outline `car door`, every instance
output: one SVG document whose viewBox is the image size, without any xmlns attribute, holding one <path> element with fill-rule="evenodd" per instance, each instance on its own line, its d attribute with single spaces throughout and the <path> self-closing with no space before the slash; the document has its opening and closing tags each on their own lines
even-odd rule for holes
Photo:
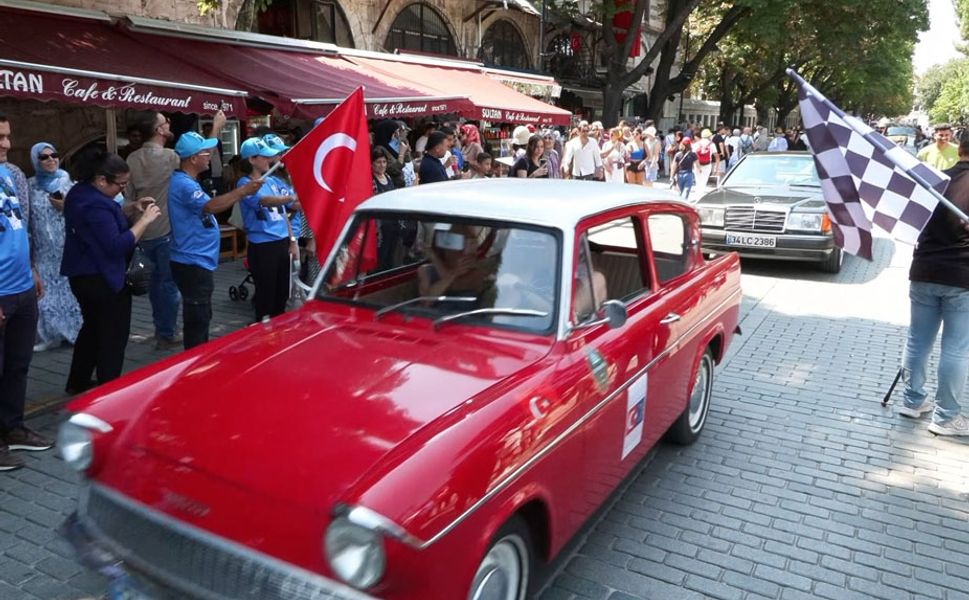
<svg viewBox="0 0 969 600">
<path fill-rule="evenodd" d="M 654 355 L 650 371 L 649 398 L 651 402 L 645 436 L 650 445 L 656 442 L 683 411 L 692 383 L 694 360 L 698 355 L 696 336 L 690 334 L 702 317 L 698 308 L 701 298 L 691 281 L 697 272 L 695 266 L 700 263 L 698 222 L 690 213 L 678 207 L 658 205 L 644 215 L 651 278 L 654 283 L 655 309 L 661 316 L 657 322 L 656 338 L 665 340 L 663 349 Z"/>
<path fill-rule="evenodd" d="M 654 294 L 642 215 L 628 209 L 623 213 L 612 213 L 582 224 L 577 232 L 573 276 L 573 328 L 566 342 L 568 356 L 587 419 L 582 428 L 586 456 L 583 492 L 588 512 L 600 504 L 643 455 L 651 443 L 646 433 L 652 410 L 649 400 L 650 365 L 666 348 L 668 330 L 661 326 L 665 302 Z M 600 305 L 604 299 L 621 301 L 626 305 L 627 321 L 623 326 L 613 329 L 607 324 L 593 324 L 597 316 L 591 305 Z M 603 292 L 600 298 L 594 293 L 597 287 Z"/>
</svg>

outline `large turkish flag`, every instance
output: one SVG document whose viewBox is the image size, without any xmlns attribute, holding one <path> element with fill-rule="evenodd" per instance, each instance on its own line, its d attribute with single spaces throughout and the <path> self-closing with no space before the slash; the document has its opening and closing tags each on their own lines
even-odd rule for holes
<svg viewBox="0 0 969 600">
<path fill-rule="evenodd" d="M 310 227 L 316 240 L 317 254 L 321 262 L 325 260 L 348 218 L 357 206 L 372 195 L 371 171 L 369 137 L 365 115 L 363 87 L 356 90 L 282 157 Z"/>
</svg>

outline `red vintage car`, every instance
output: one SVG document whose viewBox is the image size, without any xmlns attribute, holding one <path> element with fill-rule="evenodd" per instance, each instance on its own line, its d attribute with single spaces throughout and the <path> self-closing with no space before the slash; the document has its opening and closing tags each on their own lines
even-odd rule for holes
<svg viewBox="0 0 969 600">
<path fill-rule="evenodd" d="M 79 508 L 63 529 L 87 563 L 108 571 L 135 597 L 300 599 L 304 598 L 477 599 L 519 600 L 528 596 L 537 566 L 548 562 L 661 437 L 687 444 L 701 434 L 710 404 L 715 364 L 723 357 L 737 328 L 741 271 L 735 254 L 704 260 L 696 211 L 662 191 L 578 181 L 526 181 L 507 179 L 425 185 L 376 196 L 359 206 L 327 260 L 310 300 L 302 308 L 131 373 L 74 401 L 58 440 L 63 457 L 82 474 Z"/>
</svg>

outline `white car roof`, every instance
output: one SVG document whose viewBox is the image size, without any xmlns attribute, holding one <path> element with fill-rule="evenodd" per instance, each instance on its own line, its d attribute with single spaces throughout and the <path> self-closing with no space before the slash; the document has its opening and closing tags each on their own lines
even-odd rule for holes
<svg viewBox="0 0 969 600">
<path fill-rule="evenodd" d="M 360 205 L 356 210 L 374 210 L 405 211 L 508 221 L 550 226 L 563 230 L 572 230 L 581 219 L 619 207 L 654 202 L 674 202 L 686 205 L 673 193 L 667 190 L 634 185 L 574 180 L 499 178 L 452 181 L 420 185 L 373 196 Z"/>
</svg>

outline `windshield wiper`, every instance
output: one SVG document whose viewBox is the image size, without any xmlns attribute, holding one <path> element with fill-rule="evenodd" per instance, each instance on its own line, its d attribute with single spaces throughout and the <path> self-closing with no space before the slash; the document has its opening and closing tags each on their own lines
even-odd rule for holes
<svg viewBox="0 0 969 600">
<path fill-rule="evenodd" d="M 432 324 L 435 329 L 442 324 L 467 317 L 487 314 L 494 315 L 520 316 L 533 317 L 546 317 L 550 314 L 547 312 L 528 309 L 500 308 L 482 308 L 444 316 L 434 320 Z"/>
<path fill-rule="evenodd" d="M 473 302 L 477 301 L 477 297 L 459 296 L 419 296 L 408 300 L 384 307 L 376 311 L 374 315 L 375 322 L 383 315 L 409 305 L 420 302 L 442 302 L 446 301 L 455 302 Z"/>
</svg>

